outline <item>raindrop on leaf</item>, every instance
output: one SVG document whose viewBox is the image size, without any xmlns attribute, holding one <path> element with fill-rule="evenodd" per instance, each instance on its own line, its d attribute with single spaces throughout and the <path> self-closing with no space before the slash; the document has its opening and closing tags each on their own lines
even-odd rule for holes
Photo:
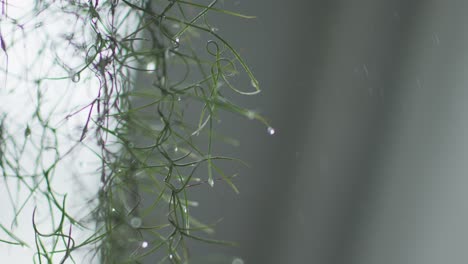
<svg viewBox="0 0 468 264">
<path fill-rule="evenodd" d="M 154 71 L 156 70 L 156 66 L 155 62 L 149 62 L 146 67 L 146 70 L 149 72 Z"/>
<path fill-rule="evenodd" d="M 251 120 L 253 120 L 255 117 L 255 112 L 250 110 L 249 109 L 246 113 L 247 118 Z"/>
<path fill-rule="evenodd" d="M 208 184 L 212 187 L 214 186 L 214 182 L 213 178 L 209 178 L 208 180 Z"/>
<path fill-rule="evenodd" d="M 274 128 L 270 127 L 269 128 L 268 126 L 267 131 L 269 135 L 274 135 L 276 132 Z"/>
<path fill-rule="evenodd" d="M 252 79 L 251 82 L 252 87 L 256 88 L 257 90 L 259 86 L 259 85 L 257 81 Z"/>
<path fill-rule="evenodd" d="M 31 130 L 28 124 L 24 132 L 24 136 L 26 137 L 30 136 L 31 132 Z"/>
<path fill-rule="evenodd" d="M 138 217 L 134 217 L 130 220 L 130 224 L 133 228 L 137 228 L 141 227 L 142 223 L 142 219 Z"/>
<path fill-rule="evenodd" d="M 79 82 L 80 80 L 80 73 L 75 73 L 71 78 L 71 80 L 75 83 Z"/>
</svg>

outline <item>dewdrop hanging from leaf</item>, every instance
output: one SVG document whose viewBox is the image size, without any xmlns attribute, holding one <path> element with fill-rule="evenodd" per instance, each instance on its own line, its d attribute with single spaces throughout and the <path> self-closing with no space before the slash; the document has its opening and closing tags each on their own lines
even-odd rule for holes
<svg viewBox="0 0 468 264">
<path fill-rule="evenodd" d="M 269 135 L 274 135 L 276 132 L 274 128 L 273 127 L 269 127 L 268 126 L 267 131 Z"/>
</svg>

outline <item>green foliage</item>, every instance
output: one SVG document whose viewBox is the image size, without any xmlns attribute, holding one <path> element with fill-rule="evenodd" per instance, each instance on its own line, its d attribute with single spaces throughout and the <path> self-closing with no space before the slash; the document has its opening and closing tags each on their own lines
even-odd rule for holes
<svg viewBox="0 0 468 264">
<path fill-rule="evenodd" d="M 175 0 L 169 1 L 124 0 L 90 1 L 38 1 L 32 9 L 18 17 L 9 14 L 16 8 L 14 3 L 2 2 L 3 8 L 0 36 L 4 62 L 2 66 L 5 99 L 9 96 L 26 104 L 12 103 L 11 107 L 0 108 L 5 113 L 0 119 L 0 167 L 10 199 L 12 216 L 9 223 L 0 222 L 0 242 L 35 249 L 34 263 L 75 262 L 75 252 L 84 252 L 89 259 L 99 259 L 103 263 L 139 263 L 148 256 L 159 258 L 161 263 L 188 263 L 190 256 L 188 241 L 195 241 L 231 245 L 232 242 L 212 240 L 213 227 L 199 222 L 189 214 L 198 203 L 189 199 L 189 189 L 206 184 L 213 186 L 217 180 L 225 182 L 238 192 L 232 180 L 235 175 L 225 175 L 220 161 L 240 161 L 213 152 L 213 143 L 223 139 L 215 130 L 220 110 L 232 112 L 261 122 L 274 132 L 263 117 L 232 102 L 229 97 L 234 94 L 253 95 L 259 92 L 259 83 L 239 53 L 208 23 L 208 15 L 212 12 L 248 19 L 253 17 L 216 7 L 219 1 L 215 0 L 208 3 Z M 35 238 L 33 246 L 15 234 L 20 217 L 30 217 Z M 57 182 L 72 180 L 78 185 L 78 194 L 59 189 Z M 68 205 L 70 195 L 88 197 L 87 206 Z M 250 84 L 239 84 L 234 76 L 244 74 L 250 78 Z M 84 178 L 100 183 L 98 188 L 85 189 Z M 93 156 L 87 170 L 75 164 L 83 164 L 83 155 Z M 15 198 L 15 193 L 27 193 L 22 199 Z M 17 54 L 18 47 L 26 48 L 25 54 Z M 86 90 L 86 96 L 76 94 L 79 89 Z"/>
</svg>

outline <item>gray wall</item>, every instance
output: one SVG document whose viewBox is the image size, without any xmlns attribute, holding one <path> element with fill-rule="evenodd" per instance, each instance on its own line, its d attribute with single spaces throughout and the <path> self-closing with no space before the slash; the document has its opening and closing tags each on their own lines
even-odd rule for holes
<svg viewBox="0 0 468 264">
<path fill-rule="evenodd" d="M 468 221 L 466 159 L 468 152 L 466 108 L 464 103 L 468 97 L 466 74 L 467 58 L 465 50 L 467 40 L 465 12 L 468 4 L 461 1 L 378 1 L 374 0 L 268 1 L 244 1 L 225 3 L 226 8 L 259 16 L 256 20 L 242 20 L 223 16 L 219 18 L 220 33 L 233 43 L 248 61 L 260 82 L 263 92 L 260 96 L 238 98 L 239 102 L 269 117 L 277 132 L 275 136 L 268 136 L 264 127 L 251 121 L 226 114 L 221 132 L 239 138 L 242 144 L 237 148 L 217 149 L 248 161 L 252 168 L 235 167 L 241 176 L 235 180 L 242 194 L 236 195 L 220 182 L 215 188 L 201 187 L 191 193 L 200 201 L 200 207 L 192 211 L 205 221 L 212 222 L 219 218 L 225 219 L 217 226 L 217 238 L 238 241 L 241 247 L 231 248 L 195 244 L 195 255 L 223 254 L 241 257 L 247 263 L 321 263 L 357 263 L 362 264 L 389 263 L 463 263 L 467 261 Z M 224 262 L 218 259 L 213 263 L 229 263 L 229 257 Z"/>
</svg>

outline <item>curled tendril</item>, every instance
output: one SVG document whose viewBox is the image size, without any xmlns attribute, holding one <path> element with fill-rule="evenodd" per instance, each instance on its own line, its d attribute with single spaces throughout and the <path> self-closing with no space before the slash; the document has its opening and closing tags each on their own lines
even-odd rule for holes
<svg viewBox="0 0 468 264">
<path fill-rule="evenodd" d="M 216 57 L 220 55 L 220 51 L 219 46 L 217 42 L 213 40 L 208 40 L 206 46 L 206 51 L 211 55 Z M 214 50 L 213 50 L 210 48 L 211 46 L 214 47 Z"/>
</svg>

